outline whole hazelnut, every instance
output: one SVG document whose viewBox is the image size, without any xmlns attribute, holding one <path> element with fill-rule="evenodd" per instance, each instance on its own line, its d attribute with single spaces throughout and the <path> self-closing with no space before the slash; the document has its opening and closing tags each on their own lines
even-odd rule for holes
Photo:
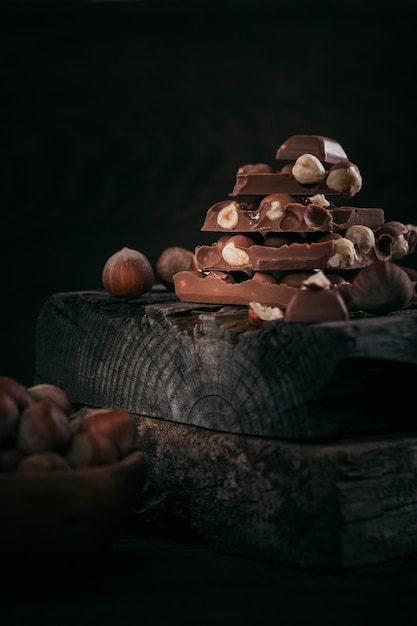
<svg viewBox="0 0 417 626">
<path fill-rule="evenodd" d="M 195 254 L 191 251 L 181 246 L 172 246 L 167 248 L 161 253 L 156 262 L 156 273 L 162 284 L 172 290 L 174 286 L 173 275 L 181 271 L 197 270 Z"/>
<path fill-rule="evenodd" d="M 0 442 L 11 437 L 17 429 L 20 411 L 16 401 L 12 396 L 5 391 L 0 389 Z"/>
<path fill-rule="evenodd" d="M 73 469 L 78 469 L 110 464 L 116 462 L 120 457 L 119 452 L 114 442 L 105 435 L 98 432 L 88 431 L 84 432 L 79 432 L 75 434 L 67 451 L 65 456 L 66 460 Z"/>
<path fill-rule="evenodd" d="M 351 283 L 350 294 L 351 301 L 350 308 L 361 310 L 374 314 L 384 314 L 388 312 L 405 308 L 410 302 L 413 296 L 414 289 L 412 281 L 406 272 L 399 266 L 389 261 L 379 260 L 362 269 L 356 274 Z"/>
<path fill-rule="evenodd" d="M 303 185 L 312 185 L 321 183 L 324 179 L 326 174 L 325 168 L 319 159 L 314 155 L 307 153 L 298 157 L 292 168 L 292 173 L 297 182 Z"/>
<path fill-rule="evenodd" d="M 29 406 L 23 411 L 20 417 L 19 427 L 17 435 L 17 443 L 19 448 L 27 453 L 35 453 L 47 450 L 53 450 L 60 451 L 66 448 L 72 437 L 72 431 L 68 417 L 58 406 L 46 400 L 40 400 Z"/>
<path fill-rule="evenodd" d="M 66 391 L 59 387 L 52 384 L 42 383 L 43 384 L 38 384 L 28 388 L 28 391 L 35 400 L 37 401 L 46 399 L 60 407 L 65 414 L 69 416 L 72 410 L 72 403 Z"/>
<path fill-rule="evenodd" d="M 351 162 L 346 160 L 337 163 L 332 166 L 327 174 L 326 183 L 328 188 L 341 193 L 345 193 L 352 196 L 359 192 L 362 187 L 362 178 L 358 166 Z"/>
<path fill-rule="evenodd" d="M 113 442 L 118 450 L 121 456 L 124 456 L 134 448 L 136 440 L 136 421 L 133 415 L 121 407 L 96 409 L 86 414 L 78 423 L 76 427 L 76 433 L 98 433 L 105 436 Z"/>
<path fill-rule="evenodd" d="M 104 265 L 102 272 L 102 282 L 105 289 L 113 295 L 120 296 L 133 297 L 138 296 L 151 290 L 154 282 L 154 274 L 152 266 L 148 258 L 142 252 L 126 247 L 124 247 L 109 258 Z"/>
<path fill-rule="evenodd" d="M 29 455 L 24 457 L 17 466 L 17 472 L 22 473 L 45 472 L 64 471 L 72 469 L 68 461 L 62 455 L 57 452 L 49 450 L 45 450 L 45 451 Z"/>
<path fill-rule="evenodd" d="M 0 376 L 0 390 L 4 391 L 10 395 L 14 399 L 21 410 L 34 403 L 34 400 L 30 394 L 25 386 L 18 381 L 11 377 L 5 376 Z"/>
</svg>

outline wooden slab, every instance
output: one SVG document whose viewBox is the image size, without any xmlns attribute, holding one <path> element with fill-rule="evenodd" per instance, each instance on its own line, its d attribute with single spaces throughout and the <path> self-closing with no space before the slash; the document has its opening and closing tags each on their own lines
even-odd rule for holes
<svg viewBox="0 0 417 626">
<path fill-rule="evenodd" d="M 137 415 L 138 427 L 137 445 L 146 453 L 147 469 L 141 500 L 134 517 L 133 530 L 140 532 L 144 525 L 156 527 L 172 535 L 186 533 L 204 538 L 215 550 L 273 561 L 308 569 L 341 569 L 368 565 L 417 551 L 417 433 L 323 443 L 290 442 L 272 438 L 251 437 L 217 432 Z"/>
<path fill-rule="evenodd" d="M 36 333 L 36 382 L 49 382 L 65 388 L 81 412 L 97 406 L 123 406 L 138 417 L 138 446 L 146 455 L 147 471 L 141 504 L 134 517 L 139 526 L 148 522 L 171 532 L 177 528 L 203 537 L 217 549 L 306 568 L 349 568 L 375 563 L 417 551 L 417 429 L 415 413 L 408 408 L 417 373 L 417 311 L 409 310 L 382 317 L 363 316 L 337 323 L 317 324 L 266 323 L 261 330 L 248 325 L 246 307 L 214 306 L 181 303 L 173 293 L 158 290 L 134 300 L 112 297 L 101 291 L 54 294 L 44 305 L 39 315 Z"/>
<path fill-rule="evenodd" d="M 353 316 L 349 321 L 314 324 L 298 324 L 279 321 L 266 323 L 261 330 L 248 325 L 246 307 L 181 303 L 173 293 L 157 289 L 135 300 L 113 297 L 103 291 L 62 293 L 53 295 L 43 306 L 38 319 L 36 334 L 36 382 L 48 381 L 66 389 L 75 403 L 91 406 L 122 406 L 133 413 L 231 433 L 304 440 L 351 433 L 387 430 L 393 431 L 414 426 L 417 416 L 408 408 L 414 392 L 417 375 L 417 309 L 395 312 L 385 316 Z"/>
</svg>

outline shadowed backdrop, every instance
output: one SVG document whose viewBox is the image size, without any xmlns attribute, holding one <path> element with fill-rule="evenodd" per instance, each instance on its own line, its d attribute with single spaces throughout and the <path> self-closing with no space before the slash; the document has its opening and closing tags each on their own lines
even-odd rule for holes
<svg viewBox="0 0 417 626">
<path fill-rule="evenodd" d="M 322 134 L 339 140 L 351 160 L 361 168 L 363 188 L 351 203 L 356 206 L 384 208 L 386 218 L 417 224 L 415 193 L 415 104 L 411 96 L 416 58 L 410 2 L 363 2 L 256 1 L 190 2 L 153 0 L 134 2 L 0 2 L 1 82 L 0 202 L 2 221 L 0 255 L 1 288 L 0 375 L 13 376 L 29 386 L 34 372 L 36 319 L 43 304 L 54 292 L 102 289 L 101 272 L 106 259 L 124 245 L 142 251 L 153 263 L 167 246 L 178 245 L 193 249 L 197 244 L 215 241 L 217 237 L 199 231 L 209 206 L 227 198 L 233 187 L 237 168 L 246 163 L 273 162 L 278 146 L 292 134 Z"/>
</svg>

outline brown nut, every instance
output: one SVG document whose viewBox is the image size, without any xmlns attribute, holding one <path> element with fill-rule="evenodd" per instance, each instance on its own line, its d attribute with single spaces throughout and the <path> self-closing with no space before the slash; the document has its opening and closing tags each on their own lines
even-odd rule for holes
<svg viewBox="0 0 417 626">
<path fill-rule="evenodd" d="M 316 156 L 307 153 L 299 156 L 292 167 L 292 174 L 298 183 L 302 185 L 313 185 L 321 183 L 324 179 L 326 174 L 325 168 L 321 162 Z"/>
<path fill-rule="evenodd" d="M 16 469 L 20 473 L 46 473 L 58 471 L 67 471 L 72 469 L 70 464 L 62 455 L 54 451 L 47 450 L 42 452 L 37 453 L 26 456 L 21 460 Z"/>
<path fill-rule="evenodd" d="M 347 193 L 351 195 L 354 195 L 359 192 L 362 187 L 362 178 L 358 167 L 349 161 L 341 161 L 341 162 L 334 164 L 329 171 L 326 178 L 326 184 L 328 188 L 341 193 Z"/>
<path fill-rule="evenodd" d="M 350 308 L 361 310 L 374 314 L 384 314 L 388 312 L 405 308 L 410 302 L 413 296 L 414 289 L 413 284 L 408 275 L 401 267 L 389 261 L 377 260 L 370 265 L 360 270 L 355 276 L 351 283 L 350 294 L 351 301 Z"/>
<path fill-rule="evenodd" d="M 138 296 L 151 290 L 154 282 L 154 272 L 149 260 L 142 252 L 126 247 L 124 247 L 109 258 L 106 262 L 102 271 L 102 282 L 105 289 L 110 293 L 117 296 L 134 297 Z"/>
<path fill-rule="evenodd" d="M 69 396 L 66 391 L 59 387 L 52 384 L 45 383 L 41 383 L 28 388 L 28 391 L 36 401 L 43 400 L 48 400 L 56 405 L 68 416 L 71 414 L 72 408 L 72 403 Z"/>
<path fill-rule="evenodd" d="M 277 307 L 273 307 L 266 305 L 261 304 L 260 302 L 253 301 L 249 303 L 248 312 L 248 322 L 253 326 L 258 327 L 262 327 L 265 321 L 272 321 L 279 320 L 284 318 L 284 312 L 281 308 Z"/>
<path fill-rule="evenodd" d="M 6 376 L 0 376 L 0 390 L 7 392 L 16 402 L 21 410 L 34 403 L 34 400 L 30 394 L 25 386 L 13 378 Z"/>
<path fill-rule="evenodd" d="M 11 395 L 5 391 L 0 389 L 0 442 L 7 439 L 13 435 L 17 430 L 20 411 L 17 403 Z"/>
<path fill-rule="evenodd" d="M 80 432 L 75 434 L 67 451 L 65 459 L 73 469 L 78 469 L 110 464 L 118 461 L 120 457 L 119 452 L 114 442 L 102 433 L 90 431 Z"/>
<path fill-rule="evenodd" d="M 18 447 L 26 453 L 35 453 L 47 450 L 53 450 L 60 451 L 65 449 L 69 443 L 72 437 L 72 432 L 67 415 L 57 406 L 47 400 L 41 400 L 27 407 L 22 413 L 20 419 L 17 440 Z"/>
<path fill-rule="evenodd" d="M 173 276 L 178 272 L 183 271 L 196 270 L 196 261 L 195 254 L 191 251 L 180 246 L 172 246 L 167 248 L 161 253 L 156 262 L 156 273 L 162 284 L 171 289 L 174 287 L 174 283 Z"/>
<path fill-rule="evenodd" d="M 91 432 L 98 433 L 107 437 L 115 444 L 121 456 L 126 456 L 135 446 L 137 429 L 135 417 L 124 409 L 119 407 L 110 408 L 96 409 L 86 414 L 77 424 L 76 433 L 82 433 Z"/>
</svg>

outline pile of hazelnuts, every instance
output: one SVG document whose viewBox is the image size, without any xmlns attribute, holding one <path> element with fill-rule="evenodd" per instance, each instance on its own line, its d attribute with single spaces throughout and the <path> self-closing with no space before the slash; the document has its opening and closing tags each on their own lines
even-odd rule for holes
<svg viewBox="0 0 417 626">
<path fill-rule="evenodd" d="M 112 295 L 128 297 L 137 297 L 152 290 L 155 280 L 155 273 L 162 284 L 170 290 L 174 289 L 173 275 L 179 271 L 196 269 L 196 259 L 193 252 L 180 246 L 170 246 L 162 251 L 156 262 L 155 272 L 148 258 L 140 251 L 126 247 L 119 250 L 107 259 L 102 271 L 102 283 L 105 289 Z"/>
<path fill-rule="evenodd" d="M 137 427 L 135 417 L 123 408 L 117 407 L 97 409 L 88 409 L 85 413 L 73 411 L 72 403 L 66 391 L 52 384 L 43 383 L 28 387 L 11 377 L 0 375 L 0 473 L 12 472 L 25 473 L 63 471 L 82 469 L 115 463 L 125 457 L 136 448 Z"/>
</svg>

